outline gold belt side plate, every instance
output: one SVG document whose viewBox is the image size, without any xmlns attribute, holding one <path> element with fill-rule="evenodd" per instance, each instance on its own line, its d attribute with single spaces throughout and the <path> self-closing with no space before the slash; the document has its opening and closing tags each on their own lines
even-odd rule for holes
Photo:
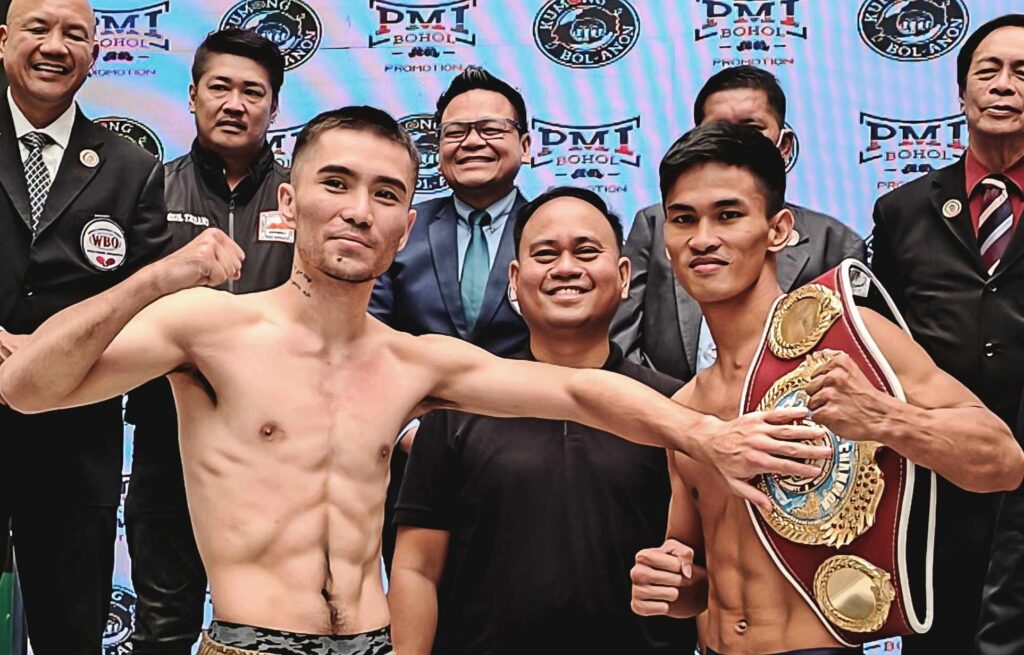
<svg viewBox="0 0 1024 655">
<path fill-rule="evenodd" d="M 782 359 L 794 359 L 810 352 L 820 341 L 829 328 L 842 316 L 843 308 L 838 293 L 820 284 L 809 284 L 791 292 L 783 299 L 773 315 L 770 327 L 768 343 L 772 353 Z"/>
<path fill-rule="evenodd" d="M 875 515 L 884 490 L 884 478 L 875 458 L 880 443 L 868 441 L 852 442 L 827 430 L 826 444 L 834 450 L 831 459 L 808 462 L 822 467 L 822 472 L 813 478 L 770 474 L 758 476 L 757 485 L 771 500 L 772 508 L 768 511 L 758 508 L 763 518 L 776 533 L 792 542 L 809 545 L 826 545 L 839 549 L 865 533 L 874 523 Z M 776 381 L 758 404 L 758 411 L 791 407 L 806 407 L 808 400 L 805 388 L 814 372 L 832 357 L 814 352 L 795 370 Z M 804 425 L 817 425 L 808 419 Z"/>
<path fill-rule="evenodd" d="M 883 626 L 889 614 L 891 603 L 896 597 L 890 574 L 859 557 L 848 555 L 837 555 L 823 562 L 816 572 L 813 584 L 815 600 L 827 619 L 835 625 L 847 631 L 865 633 L 877 631 Z"/>
</svg>

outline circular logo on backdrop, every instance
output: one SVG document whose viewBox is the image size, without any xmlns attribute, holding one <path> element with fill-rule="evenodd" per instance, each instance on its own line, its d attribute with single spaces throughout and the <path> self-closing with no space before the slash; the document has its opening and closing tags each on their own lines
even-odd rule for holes
<svg viewBox="0 0 1024 655">
<path fill-rule="evenodd" d="M 134 613 L 137 597 L 130 589 L 115 585 L 112 592 L 110 609 L 103 634 L 102 643 L 105 655 L 120 655 L 130 653 L 131 649 L 129 642 L 134 626 Z"/>
<path fill-rule="evenodd" d="M 108 218 L 95 218 L 84 226 L 81 235 L 81 246 L 83 254 L 90 265 L 99 270 L 104 271 L 114 270 L 122 265 L 126 257 L 127 245 L 123 229 L 116 223 Z"/>
<path fill-rule="evenodd" d="M 863 41 L 881 56 L 900 61 L 924 61 L 939 57 L 953 50 L 966 36 L 969 20 L 969 15 L 963 0 L 866 0 L 861 6 L 858 18 L 859 30 Z"/>
<path fill-rule="evenodd" d="M 107 129 L 141 147 L 152 155 L 158 160 L 163 161 L 164 152 L 162 144 L 154 131 L 142 123 L 130 118 L 115 116 L 106 116 L 94 119 L 94 123 Z"/>
<path fill-rule="evenodd" d="M 252 30 L 278 45 L 286 61 L 285 70 L 291 70 L 301 65 L 311 58 L 319 46 L 322 36 L 322 27 L 319 17 L 307 3 L 301 0 L 244 0 L 235 5 L 225 14 L 220 23 L 219 29 L 233 27 Z"/>
<path fill-rule="evenodd" d="M 439 164 L 439 144 L 438 125 L 433 114 L 414 114 L 403 117 L 398 121 L 402 128 L 407 131 L 415 144 L 419 153 L 419 175 L 417 179 L 416 194 L 434 194 L 447 190 L 447 184 L 440 171 Z"/>
<path fill-rule="evenodd" d="M 539 49 L 549 58 L 559 64 L 574 68 L 595 68 L 611 64 L 626 55 L 638 40 L 640 23 L 637 11 L 625 0 L 548 0 L 538 13 L 534 21 L 534 39 Z"/>
</svg>

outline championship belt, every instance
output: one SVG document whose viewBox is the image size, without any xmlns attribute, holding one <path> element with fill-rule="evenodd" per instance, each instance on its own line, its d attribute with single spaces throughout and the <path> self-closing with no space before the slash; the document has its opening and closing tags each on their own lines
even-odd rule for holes
<svg viewBox="0 0 1024 655">
<path fill-rule="evenodd" d="M 827 430 L 832 459 L 822 463 L 823 471 L 813 478 L 768 474 L 756 477 L 753 483 L 771 499 L 772 510 L 766 512 L 748 503 L 748 511 L 760 539 L 778 567 L 836 639 L 849 647 L 891 636 L 926 632 L 932 623 L 932 558 L 936 489 L 935 475 L 876 442 L 848 440 Z M 854 302 L 861 301 L 907 330 L 906 325 L 886 292 L 863 264 L 847 259 L 840 266 L 775 301 L 755 359 L 746 377 L 741 413 L 807 405 L 806 387 L 813 373 L 831 357 L 823 349 L 846 352 L 877 389 L 903 400 L 902 386 L 865 327 Z"/>
</svg>

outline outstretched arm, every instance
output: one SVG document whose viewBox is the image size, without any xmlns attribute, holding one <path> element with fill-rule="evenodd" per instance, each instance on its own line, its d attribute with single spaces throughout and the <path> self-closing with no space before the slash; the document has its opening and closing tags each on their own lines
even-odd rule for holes
<svg viewBox="0 0 1024 655">
<path fill-rule="evenodd" d="M 771 472 L 798 475 L 817 475 L 819 468 L 790 459 L 812 459 L 829 457 L 830 448 L 796 442 L 821 438 L 821 429 L 788 424 L 805 416 L 804 410 L 784 410 L 746 415 L 729 422 L 697 413 L 626 377 L 596 369 L 573 369 L 533 362 L 501 359 L 457 339 L 433 335 L 417 337 L 428 375 L 436 381 L 429 396 L 449 407 L 492 416 L 525 416 L 582 423 L 638 443 L 678 450 L 721 471 L 737 494 L 765 507 L 769 499 L 746 481 L 758 473 Z"/>
<path fill-rule="evenodd" d="M 189 318 L 196 315 L 193 294 L 167 298 L 158 303 L 154 301 L 182 289 L 203 284 L 214 286 L 239 274 L 242 251 L 220 230 L 207 230 L 181 250 L 139 271 L 128 279 L 105 292 L 66 309 L 47 320 L 0 368 L 0 395 L 16 410 L 29 413 L 87 404 L 113 397 L 176 368 L 186 361 L 185 340 Z"/>
<path fill-rule="evenodd" d="M 814 374 L 807 388 L 814 420 L 846 438 L 878 441 L 918 464 L 934 471 L 958 486 L 975 493 L 1015 489 L 1024 477 L 1024 454 L 1006 425 L 982 404 L 978 398 L 950 375 L 938 368 L 921 346 L 901 329 L 873 311 L 861 308 L 861 314 L 869 331 L 899 379 L 906 397 L 906 403 L 875 389 L 848 355 L 833 351 L 834 357 Z"/>
</svg>

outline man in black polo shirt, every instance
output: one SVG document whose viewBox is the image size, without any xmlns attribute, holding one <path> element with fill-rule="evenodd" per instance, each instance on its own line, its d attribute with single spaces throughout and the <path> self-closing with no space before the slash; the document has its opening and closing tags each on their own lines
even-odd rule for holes
<svg viewBox="0 0 1024 655">
<path fill-rule="evenodd" d="M 391 604 L 395 647 L 402 654 L 505 653 L 683 653 L 695 643 L 693 624 L 654 624 L 631 615 L 629 576 L 637 543 L 664 537 L 670 487 L 664 450 L 636 445 L 579 424 L 535 419 L 490 418 L 455 412 L 435 412 L 424 419 L 413 447 L 395 515 L 399 530 L 392 572 Z M 668 396 L 679 390 L 681 382 L 626 361 L 608 337 L 609 325 L 621 300 L 629 294 L 630 263 L 621 254 L 622 227 L 596 193 L 560 186 L 522 207 L 515 224 L 516 259 L 509 265 L 510 287 L 531 333 L 529 346 L 519 357 L 578 368 L 599 367 L 635 378 Z"/>
</svg>

